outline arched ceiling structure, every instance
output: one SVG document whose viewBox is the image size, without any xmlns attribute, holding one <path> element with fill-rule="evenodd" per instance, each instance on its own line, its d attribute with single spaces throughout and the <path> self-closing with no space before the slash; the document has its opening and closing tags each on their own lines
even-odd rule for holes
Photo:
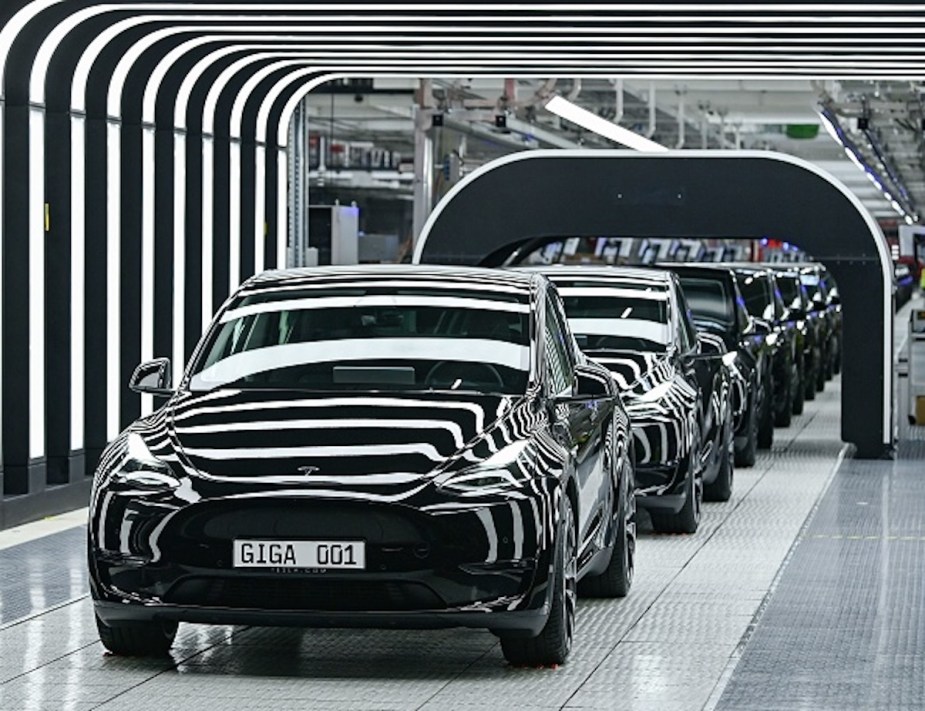
<svg viewBox="0 0 925 711">
<path fill-rule="evenodd" d="M 32 494 L 82 478 L 107 440 L 145 407 L 124 385 L 136 362 L 153 355 L 187 356 L 210 313 L 242 279 L 259 269 L 284 263 L 287 126 L 301 95 L 333 76 L 569 76 L 906 78 L 918 82 L 924 67 L 919 45 L 925 30 L 925 9 L 918 3 L 489 2 L 97 2 L 93 0 L 7 0 L 0 8 L 0 156 L 2 247 L 2 457 L 5 495 Z"/>
</svg>

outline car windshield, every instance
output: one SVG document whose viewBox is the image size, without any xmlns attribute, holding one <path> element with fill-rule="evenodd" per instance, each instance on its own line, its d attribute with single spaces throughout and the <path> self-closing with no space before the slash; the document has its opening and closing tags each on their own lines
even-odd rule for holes
<svg viewBox="0 0 925 711">
<path fill-rule="evenodd" d="M 528 252 L 515 254 L 512 258 L 512 264 L 527 266 L 538 266 L 556 264 L 583 264 L 612 265 L 619 262 L 621 249 L 627 241 L 611 237 L 569 237 L 559 239 L 537 246 Z"/>
<path fill-rule="evenodd" d="M 691 277 L 682 277 L 681 282 L 684 294 L 695 321 L 704 322 L 721 326 L 731 326 L 734 322 L 734 314 L 732 297 L 728 291 L 725 283 L 721 280 Z"/>
<path fill-rule="evenodd" d="M 652 352 L 664 352 L 669 341 L 668 314 L 668 288 L 643 284 L 604 282 L 564 282 L 556 280 L 558 290 L 562 297 L 569 323 L 579 345 L 584 350 L 636 350 Z"/>
<path fill-rule="evenodd" d="M 811 301 L 817 304 L 821 304 L 825 302 L 826 297 L 823 285 L 818 275 L 812 272 L 803 272 L 800 276 L 800 280 L 806 288 Z"/>
<path fill-rule="evenodd" d="M 287 389 L 337 391 L 362 390 L 392 390 L 411 391 L 444 390 L 520 394 L 526 392 L 530 369 L 530 306 L 527 294 L 457 289 L 336 288 L 288 290 L 277 289 L 249 295 L 232 304 L 211 331 L 201 355 L 192 371 L 189 387 L 194 391 L 206 391 L 221 387 L 249 389 Z"/>
<path fill-rule="evenodd" d="M 774 302 L 771 300 L 767 282 L 768 276 L 760 274 L 746 274 L 740 283 L 740 287 L 748 313 L 754 317 L 769 320 L 774 319 Z"/>
<path fill-rule="evenodd" d="M 804 308 L 799 278 L 795 276 L 786 274 L 779 274 L 777 277 L 777 284 L 784 302 L 788 309 L 802 311 Z"/>
</svg>

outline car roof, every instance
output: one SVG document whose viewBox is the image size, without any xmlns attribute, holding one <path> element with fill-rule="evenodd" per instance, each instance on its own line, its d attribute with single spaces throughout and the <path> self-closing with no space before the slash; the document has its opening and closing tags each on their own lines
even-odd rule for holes
<svg viewBox="0 0 925 711">
<path fill-rule="evenodd" d="M 394 281 L 399 284 L 415 278 L 446 286 L 454 282 L 461 288 L 489 285 L 501 286 L 529 294 L 533 287 L 545 281 L 542 275 L 479 267 L 393 264 L 375 264 L 296 268 L 265 271 L 252 277 L 242 286 L 242 290 L 297 286 L 301 284 L 313 284 L 324 282 L 332 286 L 354 284 L 357 280 L 373 279 L 379 281 Z"/>
<path fill-rule="evenodd" d="M 771 273 L 772 271 L 769 265 L 761 263 L 753 263 L 749 262 L 731 263 L 717 263 L 718 265 L 735 271 L 741 273 L 750 274 Z"/>
<path fill-rule="evenodd" d="M 605 278 L 609 280 L 629 282 L 640 282 L 654 284 L 663 284 L 667 289 L 671 282 L 671 273 L 667 270 L 660 268 L 620 266 L 584 265 L 568 265 L 554 264 L 552 265 L 521 267 L 510 267 L 511 271 L 540 273 L 554 281 L 560 278 Z"/>
<path fill-rule="evenodd" d="M 734 278 L 733 267 L 715 263 L 690 263 L 678 262 L 676 263 L 659 263 L 658 267 L 679 273 L 683 273 L 707 275 L 718 275 L 725 276 L 731 279 Z"/>
</svg>

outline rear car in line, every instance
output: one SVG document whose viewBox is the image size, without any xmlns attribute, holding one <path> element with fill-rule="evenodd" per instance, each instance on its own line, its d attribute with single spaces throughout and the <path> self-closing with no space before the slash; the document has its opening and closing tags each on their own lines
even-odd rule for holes
<svg viewBox="0 0 925 711">
<path fill-rule="evenodd" d="M 553 281 L 562 296 L 571 327 L 583 352 L 612 371 L 620 387 L 633 429 L 639 504 L 647 509 L 657 531 L 692 533 L 699 527 L 702 500 L 728 500 L 733 486 L 733 410 L 730 375 L 722 359 L 727 351 L 721 340 L 698 335 L 676 277 L 665 270 L 631 268 L 552 265 L 539 268 Z"/>
</svg>

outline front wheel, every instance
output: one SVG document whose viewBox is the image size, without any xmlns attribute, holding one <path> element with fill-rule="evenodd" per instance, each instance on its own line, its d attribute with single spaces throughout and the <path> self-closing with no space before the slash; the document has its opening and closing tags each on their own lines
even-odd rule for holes
<svg viewBox="0 0 925 711">
<path fill-rule="evenodd" d="M 545 626 L 536 637 L 526 638 L 515 635 L 501 634 L 501 646 L 504 657 L 512 665 L 525 666 L 554 665 L 563 663 L 569 654 L 572 645 L 575 620 L 577 592 L 577 539 L 572 504 L 566 495 L 553 573 L 553 590 L 551 610 Z"/>
<path fill-rule="evenodd" d="M 668 533 L 684 533 L 691 534 L 697 531 L 702 513 L 703 491 L 703 484 L 702 473 L 693 467 L 694 457 L 692 452 L 688 459 L 690 468 L 687 474 L 686 498 L 680 511 L 676 513 L 654 510 L 650 511 L 650 515 L 654 529 L 659 532 Z"/>
<path fill-rule="evenodd" d="M 793 406 L 795 395 L 795 385 L 798 380 L 797 364 L 792 362 L 788 371 L 787 377 L 783 391 L 785 402 L 781 404 L 781 408 L 775 415 L 775 426 L 780 427 L 789 427 L 792 422 Z"/>
<path fill-rule="evenodd" d="M 807 371 L 804 378 L 804 401 L 810 401 L 815 400 L 816 396 L 816 384 L 820 355 L 814 355 L 814 360 L 815 366 Z"/>
<path fill-rule="evenodd" d="M 756 461 L 758 441 L 758 419 L 757 404 L 753 395 L 749 402 L 746 427 L 746 439 L 744 444 L 740 447 L 735 447 L 734 460 L 735 466 L 746 467 L 753 467 Z"/>
<path fill-rule="evenodd" d="M 796 379 L 793 387 L 792 410 L 792 414 L 797 415 L 802 414 L 804 410 L 805 390 L 805 384 L 807 377 L 808 368 L 806 362 L 805 353 L 799 357 L 795 374 Z"/>
<path fill-rule="evenodd" d="M 759 415 L 758 434 L 758 440 L 757 444 L 759 449 L 770 449 L 773 443 L 774 432 L 773 413 L 773 388 L 769 377 L 764 387 L 764 395 Z"/>
<path fill-rule="evenodd" d="M 722 502 L 728 501 L 731 497 L 733 487 L 734 465 L 734 439 L 731 422 L 727 422 L 726 435 L 718 473 L 715 480 L 704 487 L 704 500 Z"/>
<path fill-rule="evenodd" d="M 624 472 L 622 492 L 617 493 L 615 505 L 617 509 L 614 514 L 617 530 L 610 561 L 606 569 L 600 574 L 586 576 L 579 584 L 579 592 L 586 597 L 613 598 L 625 597 L 631 589 L 634 573 L 636 535 L 636 506 L 635 486 L 632 463 L 627 463 Z"/>
<path fill-rule="evenodd" d="M 170 623 L 152 622 L 128 622 L 107 624 L 96 614 L 96 623 L 100 639 L 107 650 L 116 655 L 125 656 L 165 656 L 172 645 L 175 638 L 178 626 L 176 622 Z"/>
</svg>

